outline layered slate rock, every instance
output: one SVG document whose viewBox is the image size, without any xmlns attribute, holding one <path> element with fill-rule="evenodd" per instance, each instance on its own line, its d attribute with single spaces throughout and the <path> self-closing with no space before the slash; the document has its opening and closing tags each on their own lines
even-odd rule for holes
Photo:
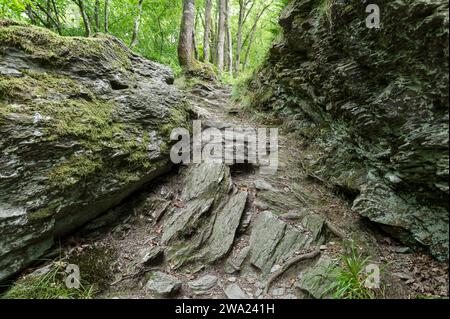
<svg viewBox="0 0 450 319">
<path fill-rule="evenodd" d="M 52 244 L 55 237 L 69 232 L 121 202 L 125 197 L 171 168 L 169 156 L 169 135 L 172 128 L 187 126 L 188 113 L 181 95 L 173 85 L 173 74 L 168 68 L 133 54 L 117 39 L 104 35 L 88 38 L 61 37 L 45 29 L 2 21 L 0 27 L 0 174 L 0 281 L 20 270 L 30 262 L 40 257 Z"/>
<path fill-rule="evenodd" d="M 189 288 L 192 290 L 195 295 L 204 295 L 206 294 L 217 285 L 218 281 L 218 277 L 217 277 L 213 275 L 206 275 L 202 277 L 192 281 L 188 283 Z"/>
<path fill-rule="evenodd" d="M 163 225 L 161 242 L 168 247 L 166 256 L 174 269 L 189 264 L 194 267 L 199 267 L 213 263 L 226 255 L 232 247 L 236 233 L 246 205 L 247 193 L 233 189 L 231 179 L 229 167 L 222 164 L 203 163 L 189 168 L 184 181 L 184 186 L 180 199 L 180 207 L 173 209 L 163 221 Z"/>
<path fill-rule="evenodd" d="M 150 247 L 144 247 L 139 253 L 139 263 L 145 265 L 150 265 L 161 259 L 164 253 L 163 249 L 159 246 L 154 246 Z"/>
<path fill-rule="evenodd" d="M 146 285 L 146 289 L 156 295 L 162 297 L 170 297 L 176 294 L 182 286 L 182 282 L 177 278 L 171 275 L 161 272 L 152 272 L 148 277 L 148 281 Z"/>
<path fill-rule="evenodd" d="M 234 283 L 229 285 L 225 288 L 224 292 L 227 298 L 230 299 L 239 300 L 250 299 L 250 296 L 244 291 L 242 289 L 238 284 Z"/>
<path fill-rule="evenodd" d="M 326 256 L 321 256 L 312 267 L 308 268 L 299 274 L 298 279 L 296 286 L 298 288 L 302 291 L 307 293 L 307 295 L 316 299 L 326 299 L 331 297 L 330 291 L 332 286 L 336 279 L 337 274 L 336 269 L 336 264 L 330 257 Z"/>
<path fill-rule="evenodd" d="M 320 245 L 323 241 L 321 234 L 324 227 L 324 220 L 319 216 L 311 213 L 304 216 L 299 224 L 294 226 L 287 223 L 281 220 L 273 213 L 269 211 L 264 211 L 257 218 L 253 226 L 250 241 L 250 262 L 262 271 L 262 275 L 266 276 L 270 273 L 273 266 L 277 264 L 282 264 L 287 260 L 303 250 L 311 247 Z"/>
<path fill-rule="evenodd" d="M 255 108 L 276 113 L 292 128 L 305 138 L 308 147 L 302 152 L 302 163 L 308 173 L 339 188 L 355 203 L 352 209 L 380 225 L 407 244 L 428 247 L 432 254 L 441 259 L 448 259 L 449 136 L 448 53 L 448 1 L 439 0 L 377 1 L 381 14 L 381 29 L 369 29 L 366 25 L 366 3 L 359 1 L 327 1 L 327 5 L 311 0 L 296 0 L 290 2 L 280 18 L 283 36 L 272 48 L 268 59 L 250 88 Z"/>
<path fill-rule="evenodd" d="M 231 255 L 227 260 L 224 269 L 226 273 L 230 273 L 231 274 L 241 270 L 242 266 L 247 258 L 250 252 L 251 248 L 250 246 L 247 246 L 243 248 L 234 256 Z"/>
</svg>

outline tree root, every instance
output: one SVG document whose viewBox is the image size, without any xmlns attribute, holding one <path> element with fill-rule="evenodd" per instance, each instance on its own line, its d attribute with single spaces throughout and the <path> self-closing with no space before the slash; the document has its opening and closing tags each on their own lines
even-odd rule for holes
<svg viewBox="0 0 450 319">
<path fill-rule="evenodd" d="M 295 264 L 302 261 L 315 258 L 316 257 L 321 254 L 320 249 L 317 248 L 311 252 L 297 256 L 294 257 L 290 259 L 276 272 L 269 278 L 266 284 L 265 288 L 264 293 L 267 294 L 273 281 L 279 277 L 291 267 Z"/>
<path fill-rule="evenodd" d="M 331 232 L 333 234 L 337 237 L 343 240 L 344 239 L 348 238 L 347 237 L 344 232 L 330 222 L 329 221 L 325 221 L 325 224 L 326 226 Z"/>
</svg>

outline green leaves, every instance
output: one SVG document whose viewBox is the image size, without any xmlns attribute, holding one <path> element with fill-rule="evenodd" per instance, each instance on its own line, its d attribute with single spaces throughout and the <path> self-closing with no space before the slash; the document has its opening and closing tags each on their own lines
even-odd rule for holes
<svg viewBox="0 0 450 319">
<path fill-rule="evenodd" d="M 342 256 L 340 260 L 333 269 L 336 274 L 336 280 L 327 288 L 326 293 L 331 293 L 334 299 L 375 299 L 383 296 L 383 292 L 381 288 L 369 288 L 367 285 L 367 280 L 369 275 L 366 270 L 371 263 L 371 257 L 364 257 L 358 252 L 356 247 L 351 246 L 349 253 Z"/>
<path fill-rule="evenodd" d="M 107 32 L 119 38 L 127 45 L 131 42 L 134 24 L 138 10 L 138 0 L 111 0 L 83 1 L 83 11 L 80 7 L 78 0 L 0 0 L 0 20 L 4 18 L 18 20 L 44 27 L 66 36 L 85 36 L 87 27 L 91 29 L 92 34 L 106 32 L 105 25 L 108 25 Z M 133 49 L 147 58 L 154 60 L 172 67 L 177 74 L 180 70 L 178 63 L 177 49 L 182 11 L 182 1 L 164 0 L 144 0 L 142 7 L 137 45 Z M 268 50 L 274 38 L 279 32 L 277 20 L 281 10 L 286 4 L 288 0 L 249 0 L 247 7 L 250 11 L 242 32 L 247 41 L 243 43 L 242 54 L 248 55 L 247 61 L 241 60 L 241 68 L 250 74 L 265 58 Z M 205 0 L 196 0 L 195 35 L 198 52 L 202 52 L 205 23 Z M 236 51 L 236 36 L 238 27 L 239 11 L 239 0 L 230 0 L 230 22 L 233 48 L 232 52 Z M 211 36 L 211 57 L 215 55 L 214 48 L 217 41 L 217 27 L 217 3 L 213 0 L 213 28 Z M 271 4 L 261 17 L 258 17 L 264 7 Z M 257 30 L 251 30 L 256 20 Z"/>
</svg>

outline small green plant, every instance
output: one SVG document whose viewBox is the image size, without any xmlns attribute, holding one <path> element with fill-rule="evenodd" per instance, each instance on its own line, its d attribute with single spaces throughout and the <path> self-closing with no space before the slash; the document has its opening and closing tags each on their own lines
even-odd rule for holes
<svg viewBox="0 0 450 319">
<path fill-rule="evenodd" d="M 369 299 L 382 298 L 384 295 L 382 287 L 376 288 L 371 288 L 366 283 L 369 275 L 366 271 L 367 267 L 371 264 L 371 257 L 365 257 L 358 252 L 357 248 L 353 246 L 349 249 L 349 253 L 343 255 L 333 270 L 336 275 L 335 279 L 326 291 L 336 299 Z"/>
<path fill-rule="evenodd" d="M 82 285 L 78 288 L 68 288 L 65 283 L 64 277 L 68 275 L 65 272 L 65 262 L 55 262 L 48 267 L 42 274 L 35 275 L 31 274 L 21 279 L 12 286 L 0 299 L 89 299 L 93 298 L 96 292 L 93 285 Z"/>
</svg>

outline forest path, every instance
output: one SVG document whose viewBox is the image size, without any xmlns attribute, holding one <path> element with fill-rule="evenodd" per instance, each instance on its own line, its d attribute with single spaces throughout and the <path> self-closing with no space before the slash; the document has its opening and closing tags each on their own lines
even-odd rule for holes
<svg viewBox="0 0 450 319">
<path fill-rule="evenodd" d="M 181 167 L 140 192 L 118 207 L 88 225 L 66 249 L 69 261 L 80 265 L 81 275 L 90 282 L 94 282 L 102 288 L 101 298 L 158 298 L 163 297 L 186 298 L 266 298 L 299 299 L 320 296 L 331 282 L 326 267 L 345 253 L 347 241 L 353 241 L 358 250 L 371 257 L 375 264 L 390 263 L 388 272 L 384 274 L 384 281 L 390 283 L 385 288 L 387 297 L 407 297 L 416 292 L 407 282 L 417 268 L 424 272 L 436 266 L 430 258 L 422 254 L 410 254 L 407 249 L 372 226 L 351 210 L 349 202 L 316 180 L 309 178 L 302 168 L 300 157 L 302 147 L 300 139 L 281 128 L 279 136 L 279 169 L 274 175 L 261 175 L 258 166 L 237 164 L 230 167 L 233 192 L 249 194 L 238 227 L 232 234 L 232 245 L 228 253 L 215 262 L 177 268 L 168 256 L 174 247 L 164 242 L 164 235 L 182 216 L 176 217 L 179 209 L 188 215 L 190 202 L 183 202 L 183 195 L 192 173 L 189 168 Z M 255 128 L 264 126 L 243 110 L 231 103 L 231 87 L 199 83 L 186 91 L 186 96 L 203 129 L 213 127 L 223 131 L 227 127 Z M 319 256 L 297 262 L 281 274 L 280 269 L 294 258 L 313 251 L 319 251 Z M 193 232 L 203 232 L 203 236 L 210 236 L 215 230 L 202 229 L 202 224 L 192 223 Z M 176 245 L 180 251 L 192 245 L 195 240 L 195 235 Z M 201 249 L 212 250 L 207 241 L 202 240 L 196 254 L 200 254 Z M 432 290 L 436 283 L 428 276 L 428 289 Z M 231 224 L 229 220 L 219 227 L 225 229 Z M 235 214 L 233 206 L 227 214 Z M 230 239 L 223 238 L 223 246 Z M 318 276 L 325 279 L 317 281 Z M 194 188 L 202 187 L 192 184 Z"/>
</svg>

